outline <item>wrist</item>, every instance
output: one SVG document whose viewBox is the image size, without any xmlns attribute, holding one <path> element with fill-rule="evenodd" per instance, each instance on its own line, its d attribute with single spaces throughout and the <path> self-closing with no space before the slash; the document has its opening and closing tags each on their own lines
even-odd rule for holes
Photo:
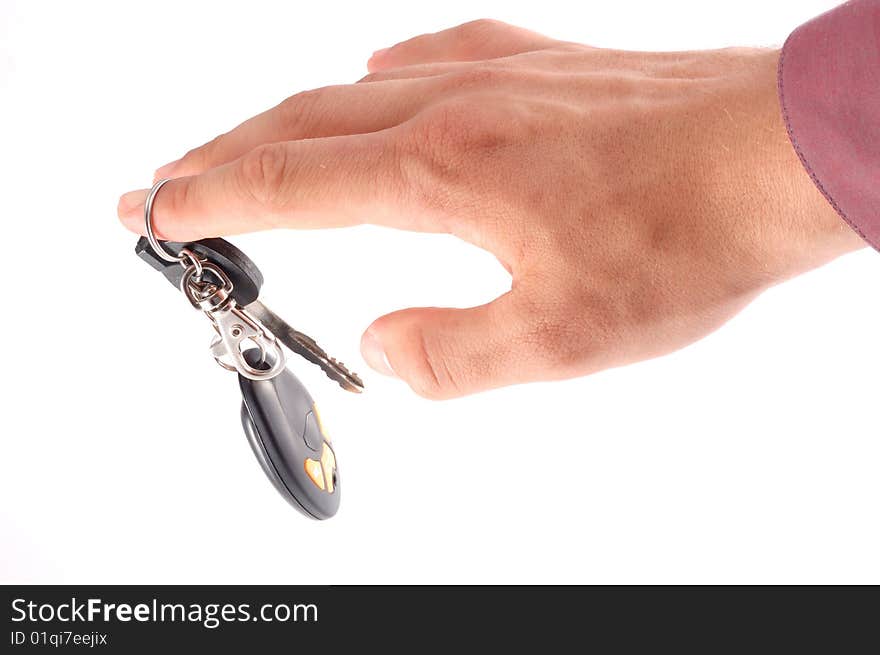
<svg viewBox="0 0 880 655">
<path fill-rule="evenodd" d="M 766 207 L 765 219 L 772 223 L 775 273 L 778 279 L 785 279 L 823 265 L 838 257 L 866 246 L 865 241 L 843 219 L 837 209 L 821 191 L 814 178 L 801 160 L 786 124 L 784 109 L 778 90 L 778 68 L 781 50 L 767 51 L 767 59 L 759 73 L 759 84 L 763 89 L 763 130 L 766 130 L 767 150 L 760 148 L 756 154 L 766 165 L 764 173 L 775 197 Z"/>
</svg>

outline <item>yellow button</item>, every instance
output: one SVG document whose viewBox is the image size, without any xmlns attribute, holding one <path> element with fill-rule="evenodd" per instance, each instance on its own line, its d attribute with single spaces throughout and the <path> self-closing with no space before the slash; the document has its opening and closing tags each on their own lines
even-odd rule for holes
<svg viewBox="0 0 880 655">
<path fill-rule="evenodd" d="M 305 471 L 314 484 L 322 490 L 326 489 L 322 469 L 322 463 L 316 460 L 306 459 L 304 463 Z"/>
</svg>

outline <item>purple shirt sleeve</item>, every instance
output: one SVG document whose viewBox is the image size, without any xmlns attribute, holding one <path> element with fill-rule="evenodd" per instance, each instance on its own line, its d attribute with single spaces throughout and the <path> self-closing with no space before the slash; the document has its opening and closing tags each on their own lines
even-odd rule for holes
<svg viewBox="0 0 880 655">
<path fill-rule="evenodd" d="M 785 43 L 779 63 L 779 94 L 785 122 L 792 142 L 803 164 L 818 188 L 847 223 L 876 249 L 880 250 L 880 0 L 852 0 L 798 28 Z"/>
</svg>

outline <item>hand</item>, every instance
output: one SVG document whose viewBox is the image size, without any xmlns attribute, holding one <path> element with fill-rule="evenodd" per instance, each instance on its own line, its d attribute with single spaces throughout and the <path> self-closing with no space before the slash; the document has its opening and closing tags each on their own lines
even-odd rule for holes
<svg viewBox="0 0 880 655">
<path fill-rule="evenodd" d="M 814 187 L 787 138 L 776 95 L 777 50 L 750 49 L 669 53 L 623 52 L 561 42 L 496 22 L 478 21 L 436 34 L 420 36 L 373 55 L 369 75 L 358 83 L 299 93 L 159 170 L 156 177 L 175 177 L 160 193 L 153 213 L 157 229 L 166 239 L 182 240 L 279 227 L 311 228 L 373 223 L 407 229 L 451 233 L 493 252 L 512 275 L 512 290 L 490 303 L 470 309 L 409 308 L 377 319 L 362 337 L 363 356 L 376 370 L 397 375 L 424 397 L 445 398 L 516 383 L 578 376 L 668 353 L 713 331 L 769 286 L 864 245 Z M 140 232 L 146 190 L 123 195 L 118 214 L 127 227 Z"/>
</svg>

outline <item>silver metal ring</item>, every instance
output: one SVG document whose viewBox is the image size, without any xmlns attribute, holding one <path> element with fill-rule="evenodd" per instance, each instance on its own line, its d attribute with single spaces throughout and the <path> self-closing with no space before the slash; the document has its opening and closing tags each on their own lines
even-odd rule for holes
<svg viewBox="0 0 880 655">
<path fill-rule="evenodd" d="M 180 280 L 179 285 L 181 290 L 194 308 L 204 311 L 208 311 L 199 304 L 211 298 L 213 306 L 222 305 L 230 295 L 233 288 L 232 282 L 221 268 L 210 262 L 201 263 L 201 269 L 210 272 L 220 283 L 219 287 L 213 284 L 209 285 L 213 290 L 203 296 L 198 296 L 196 292 L 208 289 L 202 280 L 202 287 L 196 278 L 196 267 L 192 265 L 187 266 Z"/>
<path fill-rule="evenodd" d="M 165 178 L 156 182 L 151 189 L 148 195 L 145 203 L 144 216 L 146 235 L 151 246 L 155 253 L 164 260 L 168 262 L 183 262 L 187 256 L 180 256 L 172 254 L 163 247 L 154 232 L 152 222 L 152 212 L 154 201 L 159 191 L 171 178 Z"/>
<path fill-rule="evenodd" d="M 200 281 L 203 273 L 202 261 L 194 252 L 189 249 L 184 247 L 179 251 L 181 265 L 188 269 L 191 265 L 194 269 L 194 273 L 192 274 L 192 278 L 197 281 Z"/>
</svg>

